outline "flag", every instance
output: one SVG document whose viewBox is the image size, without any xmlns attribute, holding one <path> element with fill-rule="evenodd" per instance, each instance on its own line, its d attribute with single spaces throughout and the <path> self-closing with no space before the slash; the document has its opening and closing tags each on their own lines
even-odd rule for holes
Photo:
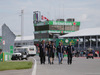
<svg viewBox="0 0 100 75">
<path fill-rule="evenodd" d="M 49 19 L 48 19 L 42 15 L 41 19 L 42 17 L 42 20 L 46 20 L 49 21 Z"/>
</svg>

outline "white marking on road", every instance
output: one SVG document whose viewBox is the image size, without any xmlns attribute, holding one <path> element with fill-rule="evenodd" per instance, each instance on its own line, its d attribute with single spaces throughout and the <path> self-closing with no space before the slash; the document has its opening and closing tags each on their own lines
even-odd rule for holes
<svg viewBox="0 0 100 75">
<path fill-rule="evenodd" d="M 34 62 L 34 66 L 32 70 L 32 75 L 36 75 L 37 63 L 36 59 L 34 58 L 32 59 L 36 62 Z"/>
</svg>

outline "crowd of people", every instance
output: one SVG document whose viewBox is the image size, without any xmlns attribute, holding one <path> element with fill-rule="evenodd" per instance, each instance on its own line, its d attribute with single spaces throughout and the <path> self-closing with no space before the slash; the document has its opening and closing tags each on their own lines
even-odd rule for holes
<svg viewBox="0 0 100 75">
<path fill-rule="evenodd" d="M 48 41 L 48 43 L 47 45 L 43 39 L 42 41 L 38 46 L 38 51 L 40 59 L 40 63 L 43 64 L 45 64 L 45 60 L 46 62 L 45 58 L 47 55 L 48 59 L 48 64 L 54 64 L 54 57 L 57 56 L 58 58 L 58 63 L 61 64 L 63 63 L 64 54 L 67 54 L 68 60 L 67 61 L 68 65 L 72 64 L 72 57 L 86 57 L 88 52 L 88 50 L 74 50 L 74 48 L 71 43 L 71 41 L 68 46 L 65 47 L 62 42 L 59 42 L 59 45 L 56 47 L 54 42 L 52 41 Z M 99 57 L 99 55 L 100 53 L 97 51 L 92 50 L 92 52 L 94 56 L 95 58 L 95 56 L 98 57 Z"/>
<path fill-rule="evenodd" d="M 68 58 L 68 62 L 67 60 L 68 65 L 72 64 L 72 59 L 74 48 L 71 43 L 71 41 L 67 47 L 66 49 L 62 42 L 59 42 L 59 45 L 56 47 L 53 41 L 49 41 L 48 44 L 45 44 L 45 42 L 43 39 L 41 43 L 38 47 L 38 51 L 40 59 L 40 63 L 43 64 L 45 64 L 45 57 L 47 53 L 48 59 L 48 64 L 54 64 L 54 62 L 55 52 L 56 52 L 58 59 L 58 63 L 61 64 L 63 63 L 63 58 L 65 53 L 66 54 L 67 52 Z"/>
<path fill-rule="evenodd" d="M 90 50 L 74 50 L 73 55 L 75 57 L 86 57 L 89 51 Z M 95 50 L 91 49 L 92 52 L 94 57 L 100 57 L 100 52 L 97 50 Z"/>
</svg>

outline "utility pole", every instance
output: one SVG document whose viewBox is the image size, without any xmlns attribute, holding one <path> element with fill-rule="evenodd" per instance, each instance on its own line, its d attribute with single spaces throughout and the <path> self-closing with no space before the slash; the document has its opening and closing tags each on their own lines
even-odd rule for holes
<svg viewBox="0 0 100 75">
<path fill-rule="evenodd" d="M 24 10 L 21 10 L 21 45 L 23 45 L 23 41 L 22 43 L 23 40 L 24 30 Z"/>
</svg>

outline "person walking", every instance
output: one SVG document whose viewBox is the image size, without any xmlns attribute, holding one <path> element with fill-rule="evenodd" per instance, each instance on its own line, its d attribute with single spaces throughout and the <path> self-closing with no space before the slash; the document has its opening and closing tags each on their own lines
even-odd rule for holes
<svg viewBox="0 0 100 75">
<path fill-rule="evenodd" d="M 54 56 L 56 48 L 53 41 L 52 40 L 52 44 L 50 48 L 50 64 L 54 64 L 54 58 L 55 54 Z"/>
<path fill-rule="evenodd" d="M 71 43 L 70 41 L 69 46 L 67 46 L 66 54 L 67 52 L 68 54 L 67 53 L 68 57 L 68 62 L 67 60 L 68 65 L 71 64 L 72 64 L 72 57 L 74 49 L 74 48 Z"/>
<path fill-rule="evenodd" d="M 62 64 L 63 59 L 64 47 L 60 42 L 57 48 L 57 49 L 58 54 L 59 64 Z"/>
<path fill-rule="evenodd" d="M 50 51 L 51 41 L 49 41 L 47 45 L 47 52 L 48 60 L 48 64 L 50 64 Z"/>
<path fill-rule="evenodd" d="M 45 56 L 46 48 L 45 41 L 43 39 L 42 42 L 39 46 L 38 50 L 40 59 L 40 63 L 43 64 L 45 64 Z"/>
</svg>

